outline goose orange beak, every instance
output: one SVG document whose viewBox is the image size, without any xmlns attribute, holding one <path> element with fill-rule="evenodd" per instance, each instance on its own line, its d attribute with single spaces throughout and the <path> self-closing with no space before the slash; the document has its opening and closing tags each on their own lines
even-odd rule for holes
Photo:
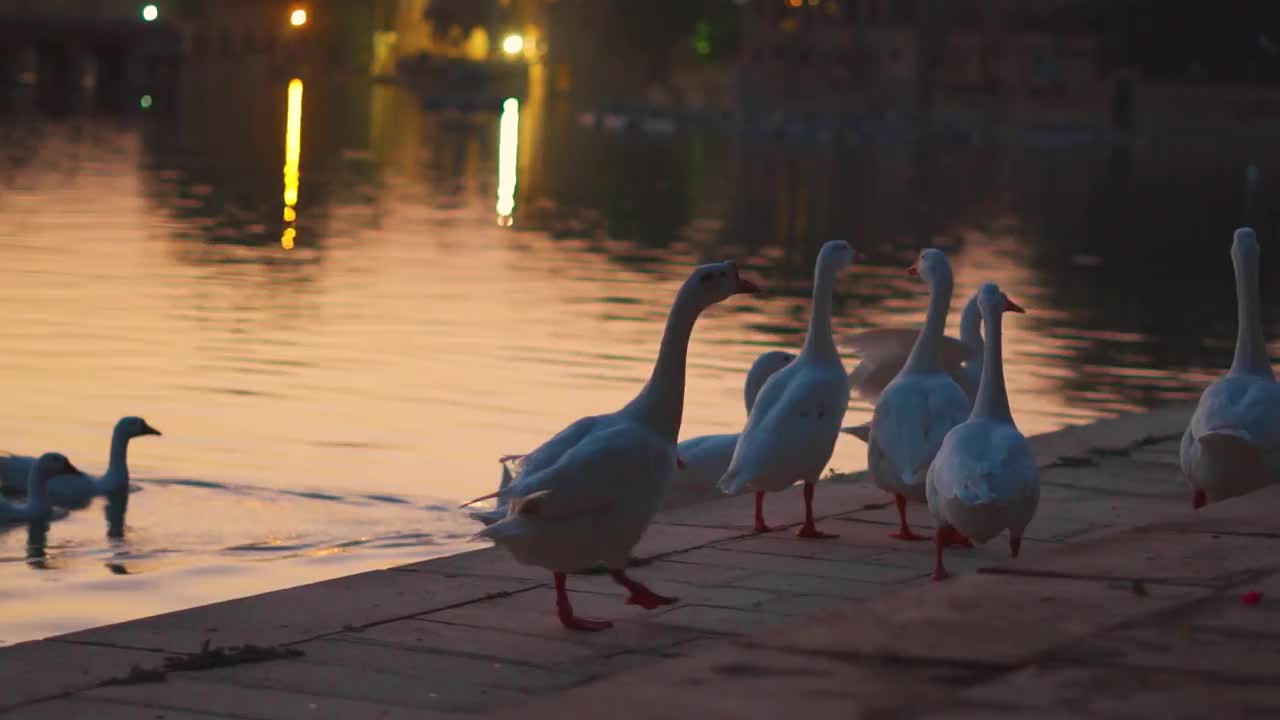
<svg viewBox="0 0 1280 720">
<path fill-rule="evenodd" d="M 1006 297 L 1006 301 L 1005 312 L 1013 312 L 1022 314 L 1026 313 L 1025 309 L 1010 299 Z"/>
<path fill-rule="evenodd" d="M 906 267 L 906 271 L 909 275 L 914 277 L 919 275 L 918 261 L 917 263 L 914 263 L 907 268 Z"/>
<path fill-rule="evenodd" d="M 758 285 L 747 279 L 740 276 L 737 279 L 737 283 L 733 294 L 752 293 L 758 293 L 762 290 Z"/>
</svg>

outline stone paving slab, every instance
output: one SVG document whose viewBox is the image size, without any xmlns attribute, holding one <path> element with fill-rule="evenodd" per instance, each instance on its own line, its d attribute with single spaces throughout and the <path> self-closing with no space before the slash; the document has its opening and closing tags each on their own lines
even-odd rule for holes
<svg viewBox="0 0 1280 720">
<path fill-rule="evenodd" d="M 1033 437 L 1030 442 L 1034 454 L 1041 465 L 1049 464 L 1062 457 L 1092 456 L 1090 450 L 1126 448 L 1152 438 L 1161 440 L 1167 454 L 1171 448 L 1176 449 L 1188 421 L 1195 408 L 1194 403 L 1179 403 L 1145 413 L 1132 414 L 1067 428 Z"/>
<path fill-rule="evenodd" d="M 83 718 L 92 718 L 96 720 L 226 720 L 228 716 L 187 710 L 140 707 L 136 705 L 81 699 L 58 699 L 9 711 L 4 714 L 5 720 L 69 720 Z"/>
<path fill-rule="evenodd" d="M 730 641 L 699 656 L 672 661 L 485 716 L 529 720 L 573 716 L 615 704 L 627 718 L 670 718 L 691 707 L 708 717 L 773 718 L 784 712 L 849 717 L 955 718 L 1150 718 L 1274 716 L 1280 705 L 1280 630 L 1269 624 L 1280 606 L 1280 571 L 1280 486 L 1218 504 L 1201 522 L 1210 527 L 1234 516 L 1271 518 L 1262 535 L 1230 536 L 1194 529 L 1201 514 L 1188 511 L 1180 529 L 1138 528 L 1059 547 L 1043 553 L 1043 563 L 1055 566 L 1066 556 L 1082 567 L 1083 573 L 984 573 L 910 589 Z M 1180 561 L 1205 574 L 1207 579 L 1188 582 Z M 1263 593 L 1258 604 L 1242 603 L 1242 593 L 1250 588 Z M 1213 545 L 1224 540 L 1268 543 L 1262 546 Z M 1114 579 L 1101 579 L 1109 560 L 1115 562 Z"/>
<path fill-rule="evenodd" d="M 923 585 L 861 606 L 815 619 L 810 628 L 795 628 L 776 642 L 779 646 L 812 653 L 871 655 L 880 657 L 940 661 L 976 661 L 996 665 L 1014 665 L 1026 662 L 1044 652 L 1101 630 L 1209 596 L 1207 590 L 1153 584 L 1142 594 L 1135 593 L 1130 584 L 1086 580 L 999 575 L 980 575 L 964 578 L 962 582 Z M 832 625 L 844 621 L 858 626 L 857 636 L 828 632 Z M 775 641 L 761 640 L 761 644 L 773 645 Z"/>
<path fill-rule="evenodd" d="M 1022 562 L 988 570 L 993 572 L 1029 575 L 1101 578 L 1211 587 L 1226 587 L 1243 581 L 1254 575 L 1280 569 L 1280 559 L 1275 538 L 1245 535 L 1205 534 L 1184 533 L 1158 529 L 1138 528 L 1079 541 L 1065 546 L 1054 553 L 1024 558 Z"/>
<path fill-rule="evenodd" d="M 754 495 L 749 493 L 667 511 L 658 516 L 654 525 L 686 525 L 737 530 L 740 534 L 751 532 L 754 521 Z M 836 482 L 827 480 L 817 483 L 814 502 L 815 514 L 819 521 L 823 518 L 863 509 L 868 505 L 882 507 L 892 504 L 892 498 L 871 484 L 864 482 Z M 797 485 L 781 493 L 773 493 L 767 496 L 764 510 L 767 523 L 780 531 L 800 525 L 804 518 L 804 507 L 801 486 Z"/>
<path fill-rule="evenodd" d="M 1082 717 L 1139 720 L 1153 718 L 1168 720 L 1238 717 L 1275 717 L 1280 710 L 1280 695 L 1271 688 L 1255 683 L 1212 675 L 1146 668 L 1079 666 L 1046 663 L 1025 668 L 958 694 L 966 702 L 980 703 L 985 708 L 965 717 L 1055 717 Z M 954 717 L 944 709 L 920 716 L 940 719 Z M 1225 696 L 1230 698 L 1229 706 L 1222 701 Z"/>
<path fill-rule="evenodd" d="M 125 674 L 135 665 L 146 666 L 163 662 L 164 654 L 131 649 L 88 645 L 75 645 L 54 641 L 22 643 L 0 651 L 0 711 L 46 697 L 51 697 L 98 684 L 107 679 Z"/>
<path fill-rule="evenodd" d="M 1096 491 L 1117 495 L 1176 499 L 1181 506 L 1189 508 L 1192 494 L 1188 485 L 1176 481 L 1178 466 L 1117 456 L 1095 466 L 1079 467 L 1055 467 L 1041 469 L 1041 485 L 1066 487 Z"/>
<path fill-rule="evenodd" d="M 890 498 L 858 474 L 822 482 L 815 505 L 821 524 L 842 537 L 817 543 L 793 537 L 804 511 L 799 487 L 768 497 L 766 516 L 779 531 L 752 535 L 753 497 L 726 498 L 661 514 L 637 549 L 631 576 L 683 601 L 650 613 L 622 603 L 623 592 L 602 573 L 570 576 L 571 597 L 579 613 L 615 620 L 615 629 L 597 634 L 568 633 L 555 619 L 548 572 L 516 564 L 506 552 L 492 548 L 72 634 L 67 637 L 0 649 L 0 663 L 28 645 L 54 657 L 92 647 L 103 651 L 102 662 L 21 695 L 22 712 L 38 713 L 59 702 L 134 708 L 144 718 L 153 709 L 255 718 L 294 717 L 307 712 L 364 717 L 472 713 L 556 694 L 579 685 L 635 676 L 732 648 L 733 658 L 748 651 L 759 658 L 796 657 L 813 666 L 829 663 L 832 673 L 814 680 L 813 690 L 876 708 L 902 694 L 904 680 L 986 676 L 1025 661 L 1029 651 L 1009 643 L 982 667 L 955 660 L 965 645 L 983 645 L 1001 626 L 954 634 L 945 623 L 956 614 L 985 612 L 987 592 L 1008 592 L 1008 624 L 1028 633 L 1066 613 L 1089 616 L 1043 640 L 1030 655 L 1079 640 L 1101 624 L 1137 622 L 1131 613 L 1202 599 L 1200 607 L 1215 608 L 1221 583 L 1249 581 L 1231 566 L 1210 584 L 1183 583 L 1173 567 L 1137 596 L 1127 575 L 1110 581 L 1054 577 L 1053 557 L 1079 543 L 1103 542 L 1099 533 L 1156 520 L 1161 533 L 1209 536 L 1204 527 L 1236 526 L 1258 534 L 1230 547 L 1253 554 L 1274 528 L 1276 513 L 1205 510 L 1201 524 L 1186 521 L 1189 498 L 1176 469 L 1177 437 L 1191 407 L 1178 407 L 1031 439 L 1037 456 L 1045 466 L 1068 456 L 1073 467 L 1054 467 L 1020 560 L 1009 563 L 1005 542 L 948 551 L 948 567 L 961 576 L 992 565 L 1026 570 L 1020 575 L 985 575 L 964 580 L 983 590 L 930 591 L 931 546 L 888 539 L 897 518 Z M 167 674 L 168 682 L 94 688 L 136 664 L 159 668 L 166 653 L 193 652 L 207 640 L 215 647 L 249 643 L 295 647 L 304 656 L 251 665 Z M 868 613 L 875 618 L 889 597 L 913 612 L 907 627 L 862 634 L 862 648 L 906 648 L 903 655 L 870 667 L 851 664 L 846 650 L 767 646 L 776 637 L 809 631 L 815 644 L 827 639 L 827 629 Z M 636 698 L 637 707 L 684 716 L 665 694 Z M 777 691 L 740 692 L 745 706 L 765 704 Z M 911 518 L 922 532 L 932 528 L 926 508 L 912 505 Z M 1005 711 L 977 698 L 959 709 L 965 712 Z M 761 685 L 751 669 L 729 672 L 745 685 Z M 1252 626 L 1255 615 L 1231 620 L 1224 630 Z M 1192 624 L 1204 631 L 1224 631 L 1202 617 Z M 1192 560 L 1210 562 L 1219 556 L 1197 549 Z M 928 604 L 955 592 L 952 607 Z M 940 645 L 929 632 L 959 639 Z M 706 696 L 701 686 L 689 686 L 689 694 Z M 1142 477 L 1126 485 L 1129 472 Z M 934 690 L 917 688 L 922 699 Z"/>
<path fill-rule="evenodd" d="M 261 688 L 251 688 L 203 682 L 186 677 L 174 677 L 163 683 L 104 687 L 84 693 L 82 697 L 100 706 L 104 703 L 117 703 L 119 707 L 134 713 L 126 717 L 183 718 L 195 710 L 216 714 L 220 717 L 250 718 L 258 720 L 413 720 L 421 718 L 444 717 L 445 713 L 431 713 L 417 709 Z M 95 713 L 86 712 L 82 715 L 63 715 L 64 719 L 100 717 Z"/>
<path fill-rule="evenodd" d="M 201 671 L 197 674 L 201 682 L 245 688 L 286 691 L 291 693 L 364 703 L 381 704 L 421 709 L 431 712 L 474 710 L 501 704 L 522 703 L 530 698 L 527 693 L 485 685 L 479 682 L 461 682 L 455 677 L 437 678 L 427 674 L 413 676 L 399 672 L 311 662 L 304 658 Z"/>
<path fill-rule="evenodd" d="M 182 653 L 198 651 L 207 640 L 214 646 L 287 644 L 375 622 L 416 615 L 432 610 L 499 596 L 533 587 L 536 583 L 517 578 L 472 578 L 442 582 L 428 574 L 386 571 L 375 571 L 160 615 L 138 620 L 72 633 L 59 638 L 64 641 Z"/>
</svg>

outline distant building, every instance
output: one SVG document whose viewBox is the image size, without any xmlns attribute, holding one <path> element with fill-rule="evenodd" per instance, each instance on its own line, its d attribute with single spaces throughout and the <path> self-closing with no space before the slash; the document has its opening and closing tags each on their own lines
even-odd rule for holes
<svg viewBox="0 0 1280 720">
<path fill-rule="evenodd" d="M 751 0 L 747 3 L 740 83 L 762 92 L 750 101 L 818 107 L 879 105 L 910 108 L 944 94 L 1028 95 L 1090 92 L 1097 79 L 1099 42 L 1096 34 L 1086 28 L 1056 26 L 1047 20 L 1069 0 L 771 0 Z"/>
</svg>

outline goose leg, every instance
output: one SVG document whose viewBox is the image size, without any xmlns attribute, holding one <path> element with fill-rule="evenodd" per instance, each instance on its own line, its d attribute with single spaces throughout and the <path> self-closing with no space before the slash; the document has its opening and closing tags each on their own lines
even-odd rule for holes
<svg viewBox="0 0 1280 720">
<path fill-rule="evenodd" d="M 900 519 L 900 529 L 894 532 L 890 533 L 890 537 L 897 539 L 911 541 L 927 540 L 927 537 L 915 534 L 908 525 L 906 516 L 907 500 L 905 496 L 901 494 L 895 494 L 895 501 Z"/>
<path fill-rule="evenodd" d="M 556 594 L 556 602 L 559 619 L 564 626 L 569 629 L 588 631 L 598 631 L 612 627 L 611 621 L 577 617 L 574 613 L 567 595 L 565 573 L 555 571 L 554 575 Z"/>
<path fill-rule="evenodd" d="M 617 583 L 629 591 L 630 595 L 626 601 L 627 604 L 639 605 L 647 610 L 653 610 L 660 606 L 673 604 L 678 601 L 678 598 L 658 595 L 642 584 L 629 578 L 623 570 L 611 570 L 610 575 Z"/>
<path fill-rule="evenodd" d="M 950 528 L 945 542 L 949 546 L 968 548 L 974 548 L 974 542 L 954 528 Z"/>
<path fill-rule="evenodd" d="M 765 492 L 758 490 L 755 494 L 755 516 L 754 533 L 766 533 L 772 530 L 765 522 L 763 511 Z"/>
<path fill-rule="evenodd" d="M 1207 496 L 1204 490 L 1196 489 L 1193 495 L 1193 509 L 1199 509 L 1203 507 L 1207 504 Z"/>
<path fill-rule="evenodd" d="M 837 534 L 821 532 L 816 528 L 813 515 L 812 504 L 815 487 L 815 483 L 806 481 L 804 485 L 803 491 L 805 506 L 805 520 L 804 524 L 796 533 L 798 537 L 812 539 L 828 539 L 838 537 Z"/>
<path fill-rule="evenodd" d="M 943 558 L 944 548 L 947 544 L 946 539 L 950 528 L 945 526 L 940 525 L 935 532 L 935 568 L 932 577 L 933 581 L 939 581 L 947 579 L 950 575 L 943 566 Z"/>
<path fill-rule="evenodd" d="M 1018 557 L 1022 540 L 1022 536 L 1019 534 L 1010 534 L 1010 545 L 1011 557 L 1016 558 Z"/>
</svg>

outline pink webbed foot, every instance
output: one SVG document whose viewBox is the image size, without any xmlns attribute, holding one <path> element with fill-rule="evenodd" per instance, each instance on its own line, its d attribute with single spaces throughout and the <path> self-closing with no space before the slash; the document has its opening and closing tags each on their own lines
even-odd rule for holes
<svg viewBox="0 0 1280 720">
<path fill-rule="evenodd" d="M 942 581 L 947 579 L 951 576 L 946 570 L 943 563 L 943 555 L 946 544 L 946 540 L 952 530 L 951 528 L 944 526 L 940 526 L 937 530 L 934 537 L 935 545 L 935 568 L 932 575 L 932 581 Z"/>
<path fill-rule="evenodd" d="M 814 483 L 810 482 L 805 482 L 803 491 L 805 506 L 805 521 L 801 528 L 796 532 L 796 536 L 800 538 L 811 539 L 831 539 L 839 536 L 836 534 L 823 532 L 818 530 L 815 525 L 812 507 L 814 494 Z"/>
<path fill-rule="evenodd" d="M 626 601 L 626 604 L 637 605 L 647 610 L 651 610 L 678 602 L 678 598 L 658 595 L 651 590 L 643 587 L 639 590 L 633 591 Z"/>
<path fill-rule="evenodd" d="M 763 509 L 765 493 L 757 491 L 755 495 L 755 516 L 753 532 L 758 533 L 767 533 L 772 531 L 773 529 L 765 523 Z"/>
<path fill-rule="evenodd" d="M 890 533 L 889 537 L 896 539 L 907 541 L 921 541 L 929 539 L 927 536 L 919 535 L 913 532 L 909 527 L 906 516 L 906 511 L 907 501 L 906 497 L 900 494 L 895 494 L 895 501 L 900 519 L 900 528 L 896 531 Z"/>
<path fill-rule="evenodd" d="M 954 528 L 947 528 L 947 533 L 944 541 L 948 547 L 952 547 L 971 548 L 975 547 L 971 539 L 967 537 Z"/>
<path fill-rule="evenodd" d="M 678 598 L 659 595 L 642 584 L 631 579 L 622 570 L 611 570 L 610 575 L 617 583 L 629 591 L 629 596 L 626 600 L 626 604 L 637 605 L 647 610 L 651 610 L 678 602 Z"/>
<path fill-rule="evenodd" d="M 1193 509 L 1199 509 L 1203 507 L 1207 504 L 1207 494 L 1202 490 L 1196 490 L 1193 495 Z"/>
<path fill-rule="evenodd" d="M 563 626 L 568 629 L 591 632 L 596 632 L 607 629 L 612 628 L 613 624 L 611 621 L 605 620 L 586 618 L 573 615 L 571 611 L 567 613 L 563 611 L 559 613 L 559 618 Z"/>
<path fill-rule="evenodd" d="M 840 535 L 836 533 L 823 532 L 817 528 L 811 525 L 805 525 L 796 531 L 796 537 L 800 538 L 804 538 L 808 540 L 828 540 L 840 537 Z"/>
<path fill-rule="evenodd" d="M 611 628 L 614 624 L 607 620 L 586 618 L 575 615 L 568 597 L 566 587 L 566 577 L 564 573 L 554 572 L 557 611 L 559 619 L 563 626 L 568 629 L 593 632 Z"/>
</svg>

